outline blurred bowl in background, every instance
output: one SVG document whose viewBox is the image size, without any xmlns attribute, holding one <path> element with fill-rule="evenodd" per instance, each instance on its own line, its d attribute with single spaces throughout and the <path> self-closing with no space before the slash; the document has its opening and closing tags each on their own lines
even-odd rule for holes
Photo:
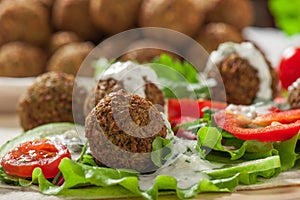
<svg viewBox="0 0 300 200">
<path fill-rule="evenodd" d="M 35 77 L 18 78 L 0 77 L 0 95 L 1 93 L 0 102 L 0 113 L 11 112 L 16 112 L 16 109 L 18 102 L 19 99 L 27 89 L 32 84 L 35 79 Z"/>
</svg>

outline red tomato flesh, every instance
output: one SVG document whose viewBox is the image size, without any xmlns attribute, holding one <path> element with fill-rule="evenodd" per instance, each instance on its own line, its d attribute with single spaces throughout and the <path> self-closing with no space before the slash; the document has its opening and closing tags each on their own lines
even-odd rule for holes
<svg viewBox="0 0 300 200">
<path fill-rule="evenodd" d="M 209 108 L 222 109 L 226 108 L 227 104 L 222 102 L 211 101 L 207 100 L 203 100 L 183 99 L 168 99 L 167 106 L 168 115 L 168 119 L 172 122 L 173 120 L 177 120 L 180 117 L 185 116 L 193 118 L 198 118 L 203 117 L 203 108 L 207 107 Z"/>
<path fill-rule="evenodd" d="M 6 153 L 3 157 L 1 161 L 1 165 L 6 173 L 11 175 L 15 175 L 21 177 L 31 177 L 33 171 L 36 167 L 40 167 L 43 173 L 46 178 L 54 178 L 59 171 L 58 167 L 62 159 L 66 157 L 71 159 L 71 155 L 66 146 L 57 141 L 52 141 L 48 139 L 40 139 L 37 140 L 25 142 L 19 145 L 12 150 Z"/>
<path fill-rule="evenodd" d="M 283 88 L 287 89 L 288 87 L 289 86 L 300 77 L 300 47 L 290 47 L 286 49 L 285 49 L 283 53 L 282 58 L 280 62 L 278 71 L 279 75 L 279 78 L 283 87 Z"/>
</svg>

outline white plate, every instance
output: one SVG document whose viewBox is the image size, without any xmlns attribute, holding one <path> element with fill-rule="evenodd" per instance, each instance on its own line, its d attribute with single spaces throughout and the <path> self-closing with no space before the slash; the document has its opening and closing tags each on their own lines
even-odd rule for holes
<svg viewBox="0 0 300 200">
<path fill-rule="evenodd" d="M 14 78 L 0 77 L 0 95 L 1 93 L 0 102 L 0 113 L 9 112 L 14 112 L 16 111 L 16 107 L 18 103 L 19 99 L 33 82 L 35 79 L 35 77 L 21 78 Z"/>
</svg>

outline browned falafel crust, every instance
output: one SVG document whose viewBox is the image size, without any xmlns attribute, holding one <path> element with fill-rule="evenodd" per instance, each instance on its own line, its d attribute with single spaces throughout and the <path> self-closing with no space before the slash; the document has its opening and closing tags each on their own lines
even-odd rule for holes
<svg viewBox="0 0 300 200">
<path fill-rule="evenodd" d="M 104 32 L 108 34 L 115 34 L 126 30 L 135 26 L 137 22 L 139 11 L 142 0 L 113 0 L 115 1 L 107 0 L 90 0 L 90 12 L 91 18 L 95 25 L 99 30 Z"/>
<path fill-rule="evenodd" d="M 100 79 L 97 83 L 97 84 L 94 89 L 90 92 L 85 100 L 84 107 L 84 111 L 85 115 L 89 115 L 88 114 L 97 104 L 104 96 L 112 92 L 115 92 L 119 90 L 124 88 L 122 83 L 111 78 L 110 78 L 106 80 L 102 80 Z"/>
<path fill-rule="evenodd" d="M 288 98 L 288 102 L 291 108 L 292 109 L 296 109 L 300 108 L 300 79 L 297 79 L 288 89 L 289 93 Z"/>
<path fill-rule="evenodd" d="M 192 0 L 144 0 L 142 4 L 139 19 L 139 25 L 142 27 L 160 27 L 167 28 L 178 31 L 187 35 L 193 38 L 197 33 L 199 29 L 204 22 L 204 5 L 200 2 L 202 1 Z"/>
<path fill-rule="evenodd" d="M 91 112 L 86 119 L 86 136 L 89 142 L 91 152 L 97 161 L 97 162 L 113 168 L 129 168 L 144 172 L 148 170 L 152 170 L 153 166 L 150 155 L 152 148 L 152 143 L 156 137 L 166 137 L 166 127 L 160 113 L 151 102 L 137 95 L 131 94 L 123 90 L 119 90 L 118 92 L 114 92 L 107 95 L 101 100 Z"/>
<path fill-rule="evenodd" d="M 73 118 L 72 109 L 72 96 L 74 85 L 75 84 L 73 75 L 57 72 L 48 72 L 37 77 L 33 84 L 29 87 L 25 94 L 21 97 L 17 109 L 21 125 L 24 130 L 29 130 L 40 125 L 52 122 L 74 122 Z"/>
<path fill-rule="evenodd" d="M 27 42 L 42 47 L 46 46 L 50 38 L 51 34 L 51 29 L 49 15 L 49 11 L 42 5 L 36 1 L 32 0 L 23 1 L 19 0 L 19 1 L 6 0 L 0 2 L 0 37 L 2 42 L 21 41 Z"/>
<path fill-rule="evenodd" d="M 246 27 L 251 25 L 254 19 L 254 11 L 251 0 L 210 0 L 211 7 L 210 8 L 208 12 L 206 17 L 208 22 L 223 22 L 227 24 L 229 24 L 235 27 L 240 30 L 241 30 Z"/>
<path fill-rule="evenodd" d="M 149 39 L 144 39 L 133 42 L 131 45 L 128 46 L 128 52 L 127 52 L 118 59 L 121 61 L 126 61 L 130 60 L 132 61 L 136 61 L 139 63 L 148 63 L 159 57 L 162 54 L 166 54 L 172 56 L 174 59 L 181 60 L 181 57 L 174 53 L 174 49 L 172 46 L 165 44 L 164 43 Z"/>
<path fill-rule="evenodd" d="M 243 37 L 241 33 L 241 32 L 231 25 L 223 23 L 209 23 L 203 27 L 203 29 L 198 36 L 196 40 L 198 43 L 202 45 L 204 49 L 210 53 L 214 50 L 216 50 L 221 43 L 227 42 L 229 41 L 239 43 L 243 41 Z"/>
<path fill-rule="evenodd" d="M 214 100 L 224 101 L 224 100 L 231 104 L 238 104 L 247 105 L 252 104 L 254 100 L 259 89 L 260 81 L 258 77 L 257 70 L 251 66 L 248 60 L 242 58 L 237 54 L 231 54 L 218 64 L 217 63 L 217 67 L 218 73 L 214 70 L 210 71 L 207 77 L 215 78 L 217 82 L 217 86 L 212 88 L 211 94 L 211 98 Z"/>
<path fill-rule="evenodd" d="M 81 65 L 85 59 L 93 49 L 94 45 L 90 42 L 73 42 L 75 43 L 71 43 L 64 45 L 57 50 L 50 58 L 47 65 L 47 71 L 56 71 L 76 75 Z"/>
<path fill-rule="evenodd" d="M 52 54 L 58 49 L 64 45 L 75 42 L 82 42 L 82 40 L 76 33 L 67 31 L 61 31 L 53 34 L 50 40 L 48 49 L 49 49 L 50 54 Z"/>
<path fill-rule="evenodd" d="M 94 41 L 98 40 L 101 36 L 92 22 L 90 17 L 89 10 L 89 6 L 90 0 L 58 0 L 54 2 L 52 13 L 52 20 L 54 27 L 58 30 L 72 31 L 76 33 L 84 40 L 89 40 Z"/>
<path fill-rule="evenodd" d="M 46 53 L 40 48 L 31 44 L 22 42 L 11 42 L 7 43 L 0 47 L 0 76 L 15 77 L 27 77 L 36 76 L 40 74 L 45 71 L 47 59 Z"/>
<path fill-rule="evenodd" d="M 94 89 L 90 92 L 85 100 L 84 109 L 84 113 L 87 115 L 100 100 L 106 95 L 112 92 L 115 92 L 121 89 L 125 89 L 121 81 L 118 81 L 112 78 L 108 78 L 110 79 L 102 80 L 100 79 Z M 163 111 L 164 101 L 164 97 L 163 93 L 154 83 L 148 82 L 146 81 L 145 87 L 145 91 L 146 99 L 151 101 L 152 103 L 158 107 L 160 111 Z"/>
</svg>

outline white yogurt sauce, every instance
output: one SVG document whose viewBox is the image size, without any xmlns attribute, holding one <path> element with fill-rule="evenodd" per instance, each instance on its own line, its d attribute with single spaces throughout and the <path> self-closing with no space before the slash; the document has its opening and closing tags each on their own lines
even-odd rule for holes
<svg viewBox="0 0 300 200">
<path fill-rule="evenodd" d="M 213 170 L 211 169 L 220 168 L 224 165 L 218 163 L 218 164 L 213 163 L 206 160 L 201 159 L 200 156 L 196 150 L 197 141 L 192 140 L 188 140 L 174 137 L 172 143 L 172 154 L 166 163 L 153 174 L 139 176 L 139 186 L 141 190 L 146 190 L 150 188 L 155 182 L 158 176 L 170 176 L 174 177 L 177 181 L 177 187 L 182 189 L 186 189 L 191 187 L 199 183 L 204 178 L 209 179 L 209 176 L 202 171 Z"/>
<path fill-rule="evenodd" d="M 297 88 L 300 83 L 300 78 L 299 78 L 291 84 L 288 88 L 289 93 L 290 92 L 295 89 Z"/>
<path fill-rule="evenodd" d="M 147 82 L 151 82 L 155 84 L 159 83 L 158 82 L 158 78 L 154 70 L 147 66 L 138 64 L 131 61 L 126 61 L 128 62 L 117 62 L 111 65 L 109 68 L 99 75 L 98 79 L 105 80 L 111 78 L 112 78 L 123 83 L 124 89 L 132 93 L 136 94 L 140 96 L 145 97 L 145 85 Z"/>
<path fill-rule="evenodd" d="M 233 112 L 234 114 L 238 114 L 243 115 L 249 118 L 250 119 L 254 119 L 257 115 L 256 109 L 255 106 L 251 105 L 253 106 L 246 106 L 230 104 L 230 105 L 227 106 L 226 110 L 229 111 Z"/>
<path fill-rule="evenodd" d="M 231 42 L 228 42 L 221 44 L 217 50 L 212 52 L 209 58 L 209 62 L 207 63 L 206 70 L 211 71 L 209 70 L 213 69 L 214 65 L 219 63 L 225 58 L 231 54 L 236 53 L 243 58 L 247 60 L 248 60 L 252 67 L 254 67 L 258 72 L 258 77 L 260 81 L 259 91 L 256 95 L 257 98 L 270 99 L 272 98 L 272 91 L 271 87 L 272 79 L 271 77 L 269 68 L 267 63 L 264 57 L 261 53 L 261 52 L 257 50 L 253 44 L 249 42 L 244 42 L 240 44 Z"/>
</svg>

